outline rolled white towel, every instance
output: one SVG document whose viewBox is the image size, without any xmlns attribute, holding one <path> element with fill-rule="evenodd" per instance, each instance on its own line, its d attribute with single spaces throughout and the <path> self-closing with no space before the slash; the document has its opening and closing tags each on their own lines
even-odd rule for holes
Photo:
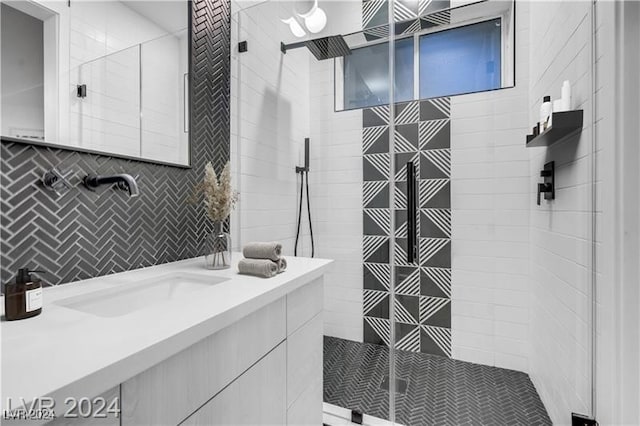
<svg viewBox="0 0 640 426">
<path fill-rule="evenodd" d="M 256 259 L 269 259 L 276 262 L 280 259 L 282 252 L 282 244 L 275 242 L 255 242 L 246 244 L 243 249 L 243 254 L 245 258 Z"/>
<path fill-rule="evenodd" d="M 278 266 L 278 273 L 281 273 L 285 271 L 287 267 L 287 262 L 285 258 L 284 257 L 280 257 L 276 263 Z"/>
<path fill-rule="evenodd" d="M 275 276 L 278 272 L 278 265 L 276 262 L 266 259 L 241 259 L 238 264 L 238 269 L 239 273 L 253 275 L 268 278 Z"/>
</svg>

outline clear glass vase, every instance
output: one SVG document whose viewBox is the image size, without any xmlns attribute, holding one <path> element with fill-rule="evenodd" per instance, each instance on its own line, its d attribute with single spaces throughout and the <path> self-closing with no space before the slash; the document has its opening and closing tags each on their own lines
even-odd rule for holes
<svg viewBox="0 0 640 426">
<path fill-rule="evenodd" d="M 231 264 L 231 247 L 232 247 L 230 235 L 224 231 L 223 222 L 214 222 L 213 230 L 206 238 L 204 245 L 205 261 L 205 265 L 207 269 L 217 270 L 230 268 Z"/>
</svg>

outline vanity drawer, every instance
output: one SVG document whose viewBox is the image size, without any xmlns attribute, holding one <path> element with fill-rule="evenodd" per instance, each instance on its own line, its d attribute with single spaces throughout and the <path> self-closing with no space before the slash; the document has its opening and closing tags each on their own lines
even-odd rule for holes
<svg viewBox="0 0 640 426">
<path fill-rule="evenodd" d="M 129 380 L 122 384 L 122 425 L 176 425 L 184 420 L 286 338 L 286 300 L 282 298 L 242 319 Z"/>
<path fill-rule="evenodd" d="M 320 376 L 307 386 L 304 391 L 287 411 L 287 425 L 292 426 L 317 426 L 323 424 L 323 378 Z"/>
<path fill-rule="evenodd" d="M 241 376 L 192 415 L 180 424 L 186 426 L 244 425 L 286 425 L 285 393 L 286 389 L 286 353 L 285 346 L 283 342 Z"/>
<path fill-rule="evenodd" d="M 305 285 L 287 295 L 287 335 L 289 336 L 323 310 L 324 300 L 324 287 L 323 276 Z"/>
<path fill-rule="evenodd" d="M 318 414 L 322 412 L 322 394 L 318 397 L 312 390 L 316 382 L 322 380 L 323 370 L 323 313 L 319 313 L 287 338 L 287 407 L 294 419 L 300 418 L 298 413 L 305 412 Z M 293 425 L 304 424 L 294 420 Z M 320 417 L 315 424 L 322 424 Z"/>
</svg>

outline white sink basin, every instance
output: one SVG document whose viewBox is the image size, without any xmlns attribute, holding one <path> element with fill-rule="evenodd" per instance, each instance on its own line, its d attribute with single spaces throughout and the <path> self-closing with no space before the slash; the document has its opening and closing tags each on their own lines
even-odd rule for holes
<svg viewBox="0 0 640 426">
<path fill-rule="evenodd" d="M 92 292 L 53 302 L 57 305 L 102 317 L 117 317 L 160 303 L 174 301 L 184 295 L 199 292 L 230 279 L 221 277 L 184 273 L 171 273 L 151 278 L 135 283 L 119 285 L 116 287 Z"/>
</svg>

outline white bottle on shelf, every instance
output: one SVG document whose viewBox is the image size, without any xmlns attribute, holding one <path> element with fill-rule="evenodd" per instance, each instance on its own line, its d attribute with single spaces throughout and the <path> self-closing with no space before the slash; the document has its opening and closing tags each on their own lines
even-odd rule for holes
<svg viewBox="0 0 640 426">
<path fill-rule="evenodd" d="M 540 108 L 540 119 L 539 123 L 540 127 L 540 133 L 544 132 L 550 125 L 549 120 L 551 116 L 552 112 L 552 107 L 551 100 L 550 96 L 546 96 L 543 98 L 543 102 Z"/>
</svg>

